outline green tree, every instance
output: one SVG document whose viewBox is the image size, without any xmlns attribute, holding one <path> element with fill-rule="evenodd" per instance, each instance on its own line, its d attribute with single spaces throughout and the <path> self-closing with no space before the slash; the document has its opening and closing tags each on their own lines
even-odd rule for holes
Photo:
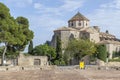
<svg viewBox="0 0 120 80">
<path fill-rule="evenodd" d="M 16 28 L 17 23 L 16 25 L 14 18 L 10 15 L 9 10 L 4 4 L 0 3 L 0 41 L 2 44 L 3 42 L 5 46 L 4 49 L 2 56 L 2 65 L 4 65 L 4 58 L 7 48 L 8 43 L 9 45 L 14 44 L 20 43 L 17 41 L 16 42 L 16 37 L 15 39 L 13 32 L 11 32 L 15 30 L 16 32 L 17 26 Z"/>
<path fill-rule="evenodd" d="M 106 46 L 104 45 L 98 45 L 97 48 L 97 55 L 98 59 L 103 60 L 105 62 L 106 62 L 107 54 Z"/>
<path fill-rule="evenodd" d="M 51 60 L 55 59 L 56 55 L 55 50 L 53 47 L 49 46 L 46 44 L 42 45 L 39 45 L 34 48 L 32 54 L 31 52 L 32 55 L 41 56 L 48 56 L 49 60 L 53 61 Z"/>
<path fill-rule="evenodd" d="M 16 36 L 19 37 L 20 41 L 21 39 L 23 43 L 22 45 L 17 44 L 13 46 L 17 49 L 15 50 L 22 51 L 23 51 L 28 43 L 32 40 L 34 36 L 33 33 L 29 28 L 29 22 L 27 18 L 23 17 L 18 17 L 17 16 L 16 21 L 19 26 L 19 34 Z"/>
<path fill-rule="evenodd" d="M 10 51 L 12 50 L 19 51 L 24 49 L 26 44 L 28 44 L 28 43 L 33 37 L 33 32 L 28 29 L 28 23 L 26 23 L 27 19 L 22 17 L 23 20 L 24 18 L 24 21 L 20 19 L 20 20 L 17 18 L 16 20 L 10 15 L 9 8 L 7 8 L 4 4 L 0 3 L 0 42 L 4 44 L 4 48 L 2 56 L 2 65 L 4 65 L 5 55 L 6 51 Z M 23 21 L 23 23 L 21 22 L 22 23 L 18 23 L 18 21 Z"/>
<path fill-rule="evenodd" d="M 31 40 L 28 47 L 28 53 L 32 53 L 33 49 L 33 41 Z"/>
<path fill-rule="evenodd" d="M 45 44 L 47 44 L 49 47 L 51 45 L 51 41 L 46 41 Z"/>
<path fill-rule="evenodd" d="M 62 46 L 61 48 L 62 44 L 61 46 L 61 40 L 59 36 L 57 36 L 56 39 L 56 55 L 57 53 L 56 58 L 57 60 L 62 57 Z"/>
<path fill-rule="evenodd" d="M 74 57 L 78 60 L 82 59 L 84 56 L 89 55 L 93 55 L 91 54 L 95 53 L 96 49 L 95 44 L 92 42 L 88 40 L 78 39 L 80 40 L 73 39 L 75 40 L 71 40 L 68 44 L 67 49 L 66 47 L 65 53 L 68 58 L 66 61 L 68 61 Z"/>
<path fill-rule="evenodd" d="M 57 35 L 56 38 L 56 57 L 54 61 L 54 64 L 57 65 L 65 65 L 64 56 L 62 53 L 62 46 L 60 37 Z"/>
<path fill-rule="evenodd" d="M 3 53 L 4 47 L 4 46 L 1 46 L 0 49 L 0 59 Z"/>
</svg>

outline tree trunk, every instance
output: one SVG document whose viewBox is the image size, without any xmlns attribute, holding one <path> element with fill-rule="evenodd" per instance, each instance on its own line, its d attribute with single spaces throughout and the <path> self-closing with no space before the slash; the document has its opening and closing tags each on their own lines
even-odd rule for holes
<svg viewBox="0 0 120 80">
<path fill-rule="evenodd" d="M 5 61 L 5 55 L 7 48 L 7 44 L 5 42 L 5 46 L 2 56 L 2 66 L 5 66 L 4 59 Z"/>
</svg>

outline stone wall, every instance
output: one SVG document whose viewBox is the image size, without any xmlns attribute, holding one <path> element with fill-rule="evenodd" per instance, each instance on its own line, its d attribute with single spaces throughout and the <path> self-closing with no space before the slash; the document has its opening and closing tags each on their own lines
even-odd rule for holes
<svg viewBox="0 0 120 80">
<path fill-rule="evenodd" d="M 109 62 L 109 63 L 105 65 L 109 66 L 116 66 L 120 67 L 120 62 Z"/>
<path fill-rule="evenodd" d="M 97 43 L 100 41 L 99 34 L 100 33 L 93 33 L 95 34 L 90 34 L 90 41 Z"/>
<path fill-rule="evenodd" d="M 104 61 L 97 59 L 97 65 L 100 66 L 114 66 L 112 67 L 116 66 L 120 67 L 120 62 L 111 62 L 105 63 Z"/>
<path fill-rule="evenodd" d="M 22 54 L 21 53 L 18 59 L 18 66 L 23 66 L 34 65 L 39 65 L 43 66 L 48 65 L 48 60 L 47 56 L 25 56 Z M 35 60 L 37 60 L 39 61 L 35 64 Z"/>
<path fill-rule="evenodd" d="M 108 52 L 109 54 L 109 59 L 112 59 L 113 55 L 113 52 L 119 52 L 120 50 L 120 44 L 114 44 L 110 43 L 112 44 L 108 43 L 106 44 L 105 44 Z"/>
<path fill-rule="evenodd" d="M 44 70 L 54 69 L 54 66 L 0 66 L 0 71 L 16 71 L 29 70 L 43 70 L 46 69 Z"/>
<path fill-rule="evenodd" d="M 46 56 L 26 56 L 22 53 L 20 53 L 19 57 L 15 59 L 14 60 L 17 60 L 13 62 L 13 60 L 14 59 L 9 60 L 11 59 L 7 60 L 6 61 L 6 65 L 11 66 L 15 65 L 16 66 L 31 66 L 35 65 L 46 66 L 48 65 L 48 57 Z M 0 65 L 1 63 L 1 58 L 0 60 Z"/>
<path fill-rule="evenodd" d="M 61 31 L 61 36 L 62 48 L 65 49 L 67 47 L 68 43 L 71 39 L 77 38 L 78 40 L 79 36 L 79 32 L 77 31 Z"/>
</svg>

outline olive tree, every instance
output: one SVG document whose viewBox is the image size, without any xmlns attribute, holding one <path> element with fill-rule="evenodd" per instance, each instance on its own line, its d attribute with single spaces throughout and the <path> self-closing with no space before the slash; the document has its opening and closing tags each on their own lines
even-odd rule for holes
<svg viewBox="0 0 120 80">
<path fill-rule="evenodd" d="M 74 57 L 78 59 L 79 60 L 83 58 L 83 57 L 87 55 L 91 55 L 95 53 L 96 50 L 95 43 L 92 42 L 88 40 L 78 39 L 80 40 L 73 39 L 75 40 L 72 40 L 69 42 L 67 47 L 65 51 L 65 57 L 67 57 L 67 61 L 68 61 L 72 58 Z"/>
</svg>

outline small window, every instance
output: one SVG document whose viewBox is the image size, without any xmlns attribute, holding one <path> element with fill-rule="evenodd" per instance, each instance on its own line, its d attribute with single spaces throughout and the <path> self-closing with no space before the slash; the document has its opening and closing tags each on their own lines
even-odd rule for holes
<svg viewBox="0 0 120 80">
<path fill-rule="evenodd" d="M 86 25 L 87 27 L 87 22 Z"/>
<path fill-rule="evenodd" d="M 34 59 L 34 65 L 40 65 L 41 64 L 41 60 L 39 59 Z"/>
</svg>

